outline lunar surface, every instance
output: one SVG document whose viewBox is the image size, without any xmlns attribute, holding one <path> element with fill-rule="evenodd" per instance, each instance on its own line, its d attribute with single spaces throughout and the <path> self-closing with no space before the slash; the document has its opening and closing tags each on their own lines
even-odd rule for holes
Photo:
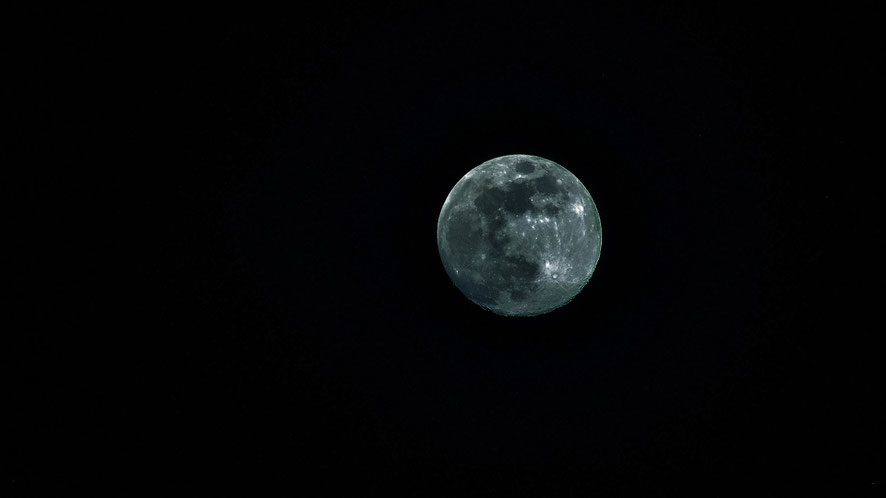
<svg viewBox="0 0 886 498">
<path fill-rule="evenodd" d="M 596 207 L 586 188 L 572 173 L 550 160 L 530 155 L 508 155 L 492 159 L 469 171 L 454 187 L 445 201 L 438 220 L 437 235 L 438 248 L 445 269 L 455 286 L 473 302 L 501 316 L 532 316 L 549 312 L 571 301 L 589 281 L 599 260 L 602 238 L 600 220 Z"/>
</svg>

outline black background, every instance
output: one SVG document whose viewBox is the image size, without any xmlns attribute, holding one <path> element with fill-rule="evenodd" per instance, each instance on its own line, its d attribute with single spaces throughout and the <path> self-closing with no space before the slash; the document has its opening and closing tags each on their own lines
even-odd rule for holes
<svg viewBox="0 0 886 498">
<path fill-rule="evenodd" d="M 868 177 L 876 128 L 869 120 L 875 45 L 867 11 L 557 7 L 443 8 L 341 5 L 270 12 L 45 12 L 34 15 L 10 44 L 17 124 L 8 150 L 22 159 L 9 184 L 26 202 L 19 209 L 13 308 L 26 325 L 15 335 L 11 489 L 20 493 L 73 484 L 127 491 L 152 486 L 247 484 L 338 496 L 379 492 L 417 496 L 507 495 L 554 496 L 669 491 L 688 483 L 719 495 L 752 482 L 757 495 L 833 485 L 845 495 L 872 493 L 883 484 L 882 373 L 876 368 L 883 293 L 875 183 Z M 537 154 L 563 165 L 581 179 L 597 203 L 604 231 L 602 256 L 592 281 L 572 303 L 546 316 L 520 319 L 498 317 L 472 304 L 449 282 L 436 253 L 436 220 L 447 192 L 465 172 L 489 158 L 512 153 Z"/>
</svg>

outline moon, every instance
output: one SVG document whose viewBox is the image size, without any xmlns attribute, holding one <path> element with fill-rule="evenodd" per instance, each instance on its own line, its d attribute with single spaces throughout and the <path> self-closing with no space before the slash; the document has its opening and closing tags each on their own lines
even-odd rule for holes
<svg viewBox="0 0 886 498">
<path fill-rule="evenodd" d="M 438 219 L 437 232 L 438 249 L 445 270 L 456 287 L 474 303 L 497 314 L 507 316 L 533 316 L 550 312 L 570 302 L 588 283 L 599 260 L 602 238 L 600 219 L 595 203 L 585 186 L 567 169 L 545 158 L 529 155 L 518 154 L 496 157 L 472 169 L 457 182 L 445 200 Z"/>
</svg>

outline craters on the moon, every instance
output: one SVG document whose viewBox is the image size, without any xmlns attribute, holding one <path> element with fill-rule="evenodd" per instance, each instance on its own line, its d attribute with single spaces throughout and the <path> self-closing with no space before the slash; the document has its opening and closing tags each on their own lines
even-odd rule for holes
<svg viewBox="0 0 886 498">
<path fill-rule="evenodd" d="M 524 301 L 528 296 L 527 292 L 520 290 L 512 290 L 509 292 L 509 296 L 512 301 Z"/>
<path fill-rule="evenodd" d="M 561 193 L 562 189 L 551 175 L 544 175 L 532 180 L 533 186 L 538 193 L 553 195 Z"/>
<path fill-rule="evenodd" d="M 561 212 L 561 208 L 554 204 L 545 204 L 542 208 L 542 212 L 549 217 L 555 217 Z"/>
<path fill-rule="evenodd" d="M 535 165 L 531 161 L 525 160 L 520 161 L 515 164 L 515 169 L 518 173 L 525 174 L 532 174 L 535 170 Z"/>
<path fill-rule="evenodd" d="M 561 200 L 563 192 L 551 175 L 544 174 L 539 177 L 502 186 L 493 186 L 488 181 L 483 183 L 484 187 L 473 201 L 473 203 L 477 210 L 485 216 L 494 216 L 501 211 L 511 215 L 522 215 L 528 211 L 533 215 L 544 214 L 548 216 L 554 216 L 560 212 L 560 208 L 550 202 L 550 200 Z M 531 200 L 536 195 L 541 193 L 540 197 L 547 198 L 549 202 L 538 205 Z"/>
</svg>

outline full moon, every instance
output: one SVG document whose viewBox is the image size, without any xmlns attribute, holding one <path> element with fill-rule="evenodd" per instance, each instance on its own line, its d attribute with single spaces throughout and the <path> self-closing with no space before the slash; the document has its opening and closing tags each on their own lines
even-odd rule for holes
<svg viewBox="0 0 886 498">
<path fill-rule="evenodd" d="M 568 303 L 582 290 L 592 276 L 600 255 L 602 236 L 599 214 L 588 190 L 575 176 L 562 166 L 541 157 L 518 154 L 494 158 L 472 169 L 457 182 L 443 204 L 437 227 L 437 244 L 444 268 L 457 288 L 474 303 L 499 315 L 512 316 L 531 316 L 547 313 Z"/>
</svg>

